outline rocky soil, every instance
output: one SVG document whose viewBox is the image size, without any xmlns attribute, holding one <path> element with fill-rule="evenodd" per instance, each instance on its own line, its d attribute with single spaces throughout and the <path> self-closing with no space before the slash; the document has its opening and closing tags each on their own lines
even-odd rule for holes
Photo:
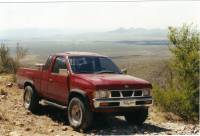
<svg viewBox="0 0 200 136">
<path fill-rule="evenodd" d="M 25 136 L 29 135 L 38 136 L 61 136 L 65 135 L 69 136 L 78 135 L 142 135 L 167 135 L 177 134 L 200 135 L 200 126 L 197 124 L 189 124 L 179 121 L 169 121 L 162 118 L 162 113 L 156 111 L 151 109 L 149 117 L 146 121 L 142 126 L 132 126 L 127 123 L 122 116 L 113 117 L 108 117 L 97 119 L 95 120 L 93 128 L 87 132 L 78 132 L 72 129 L 69 125 L 67 120 L 65 111 L 60 110 L 50 106 L 42 106 L 39 112 L 34 114 L 24 109 L 22 103 L 22 98 L 23 90 L 18 90 L 15 84 L 8 84 L 12 77 L 5 75 L 0 75 L 0 136 Z"/>
</svg>

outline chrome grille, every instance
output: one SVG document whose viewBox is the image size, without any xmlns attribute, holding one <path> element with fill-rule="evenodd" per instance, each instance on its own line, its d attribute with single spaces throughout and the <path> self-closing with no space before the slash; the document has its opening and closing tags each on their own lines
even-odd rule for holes
<svg viewBox="0 0 200 136">
<path fill-rule="evenodd" d="M 142 96 L 142 90 L 138 90 L 134 92 L 134 96 Z"/>
<path fill-rule="evenodd" d="M 111 98 L 117 98 L 120 97 L 118 98 L 129 97 L 139 97 L 143 96 L 142 90 L 112 90 L 111 93 Z"/>
<path fill-rule="evenodd" d="M 112 91 L 111 93 L 111 97 L 120 97 L 121 96 L 119 91 Z"/>
<path fill-rule="evenodd" d="M 123 91 L 121 92 L 123 97 L 131 97 L 133 93 L 133 91 Z"/>
</svg>

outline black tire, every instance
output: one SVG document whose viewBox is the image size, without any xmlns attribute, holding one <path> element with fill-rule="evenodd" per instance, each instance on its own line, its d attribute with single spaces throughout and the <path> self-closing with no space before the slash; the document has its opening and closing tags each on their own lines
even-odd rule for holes
<svg viewBox="0 0 200 136">
<path fill-rule="evenodd" d="M 85 131 L 86 130 L 87 130 L 91 127 L 93 119 L 93 114 L 89 108 L 89 106 L 86 101 L 85 101 L 82 99 L 78 97 L 74 97 L 70 100 L 68 108 L 68 118 L 70 125 L 71 126 L 75 129 L 77 130 L 81 129 Z"/>
<path fill-rule="evenodd" d="M 127 122 L 133 125 L 142 125 L 147 118 L 148 116 L 148 108 L 144 108 L 142 109 L 136 109 L 133 111 L 125 113 L 124 115 Z"/>
<path fill-rule="evenodd" d="M 26 86 L 25 89 L 23 98 L 24 102 L 24 107 L 32 112 L 34 112 L 38 111 L 39 107 L 40 107 L 39 100 L 40 100 L 37 94 L 34 89 L 30 86 Z"/>
</svg>

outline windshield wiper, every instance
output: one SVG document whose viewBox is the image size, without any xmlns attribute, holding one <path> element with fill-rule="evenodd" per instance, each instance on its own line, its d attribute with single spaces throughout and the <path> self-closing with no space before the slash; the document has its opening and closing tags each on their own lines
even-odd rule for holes
<svg viewBox="0 0 200 136">
<path fill-rule="evenodd" d="M 109 73 L 114 73 L 116 72 L 112 71 L 103 70 L 101 71 L 96 72 L 96 74 Z"/>
</svg>

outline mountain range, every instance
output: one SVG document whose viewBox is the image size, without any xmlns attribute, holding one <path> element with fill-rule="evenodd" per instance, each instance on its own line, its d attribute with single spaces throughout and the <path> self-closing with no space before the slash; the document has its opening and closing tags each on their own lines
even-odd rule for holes
<svg viewBox="0 0 200 136">
<path fill-rule="evenodd" d="M 124 28 L 122 27 L 117 29 L 109 31 L 101 32 L 97 32 L 77 33 L 72 33 L 65 29 L 39 29 L 37 28 L 21 29 L 5 30 L 0 32 L 0 41 L 12 40 L 16 40 L 41 41 L 58 41 L 108 41 L 123 41 L 152 40 L 166 40 L 167 38 L 167 29 L 155 29 L 135 28 Z"/>
</svg>

